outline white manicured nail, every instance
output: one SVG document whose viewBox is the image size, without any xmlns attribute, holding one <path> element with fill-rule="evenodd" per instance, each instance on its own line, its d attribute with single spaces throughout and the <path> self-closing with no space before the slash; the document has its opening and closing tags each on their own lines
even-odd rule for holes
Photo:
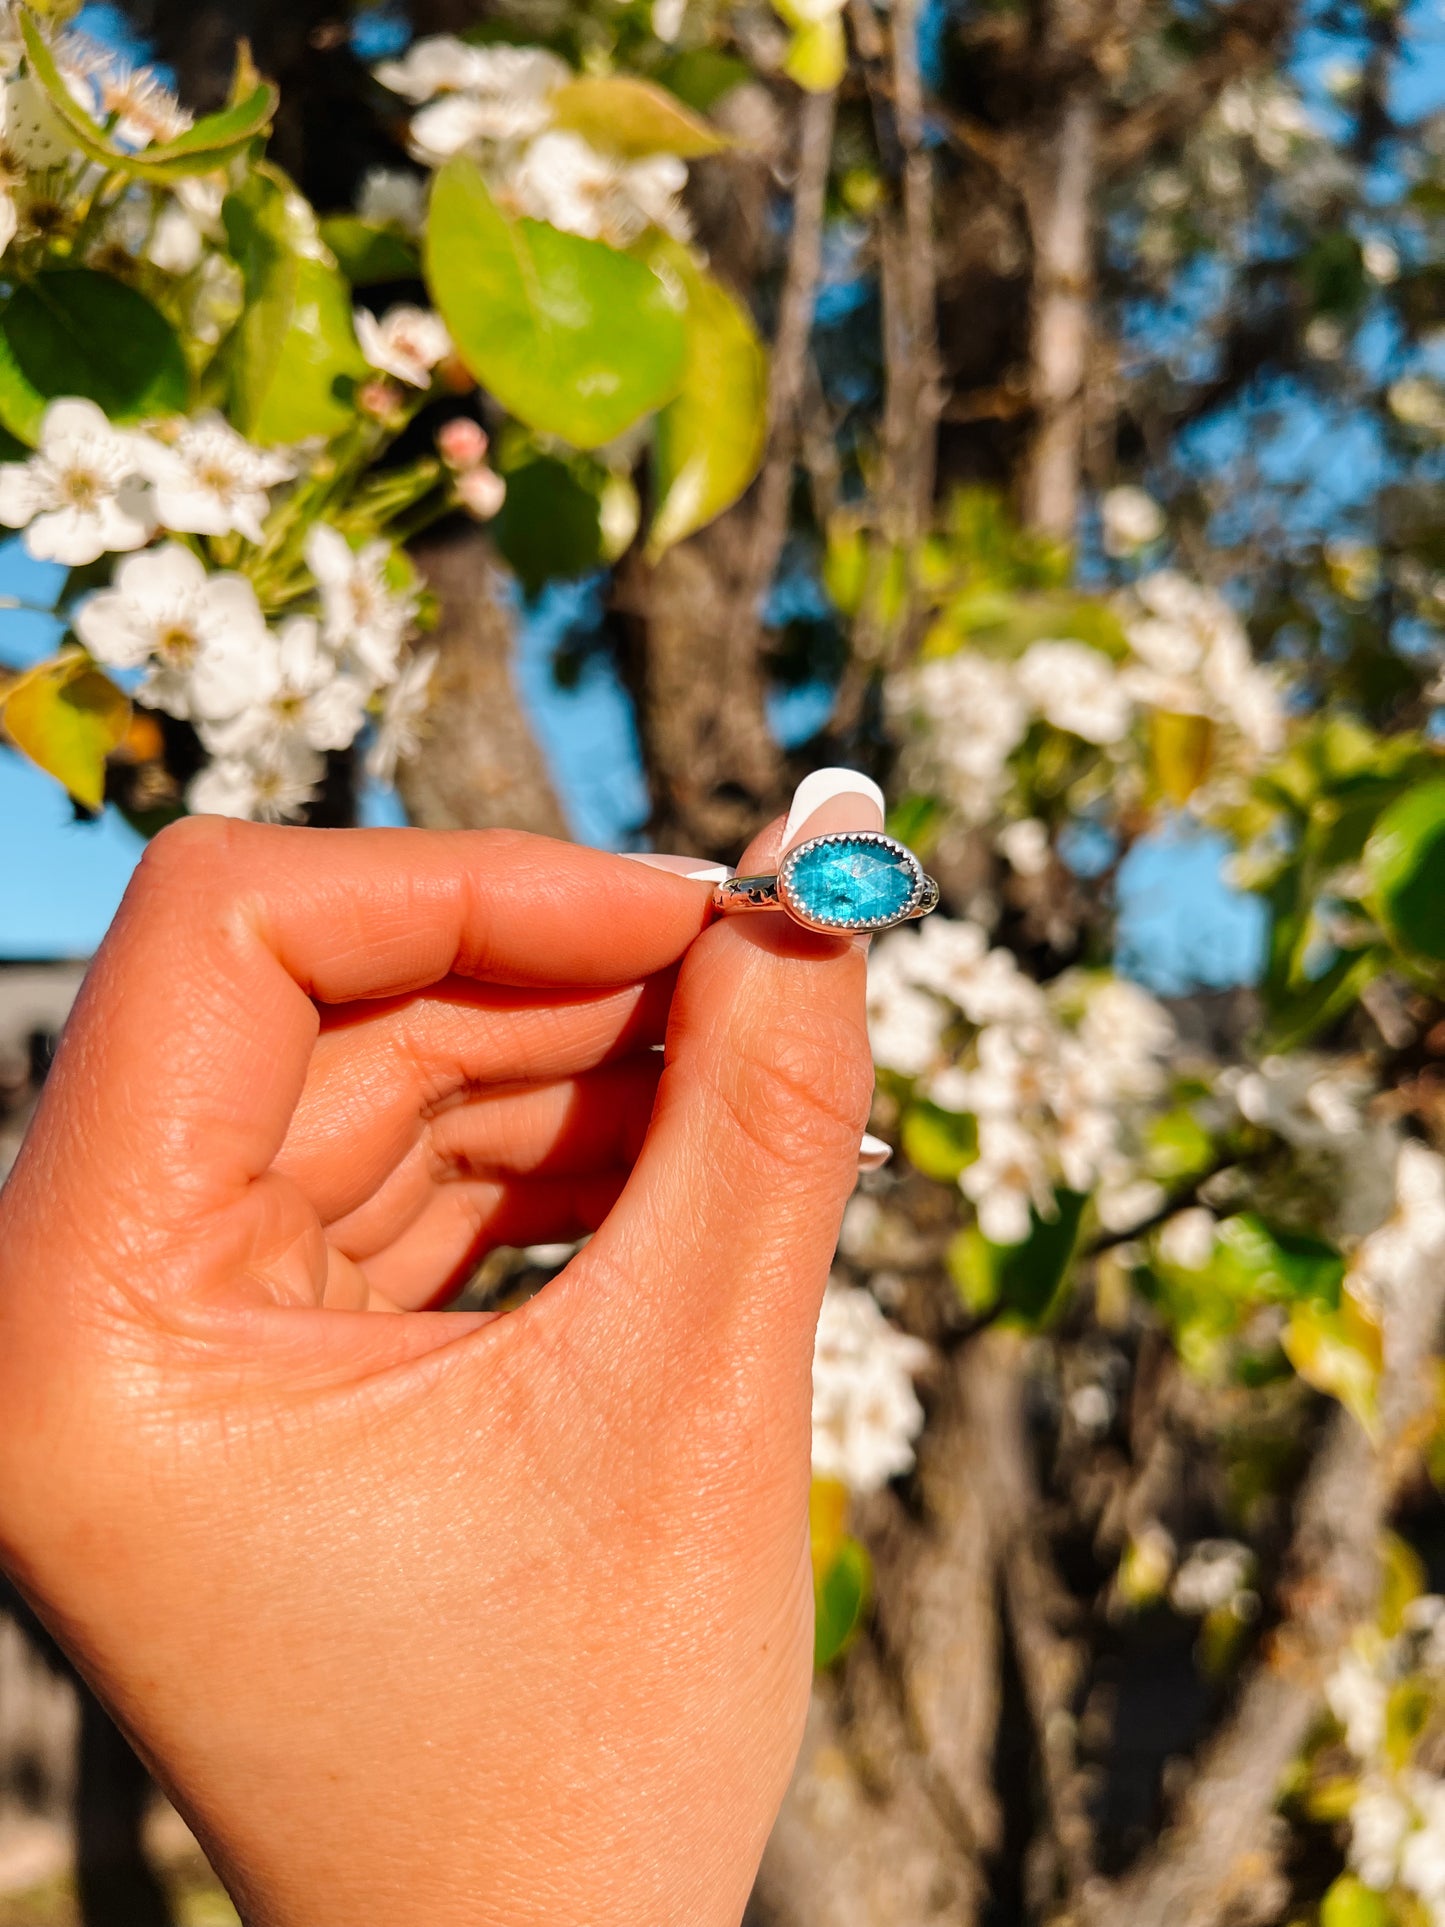
<svg viewBox="0 0 1445 1927">
<path fill-rule="evenodd" d="M 884 796 L 878 785 L 862 773 L 842 767 L 830 767 L 811 773 L 796 788 L 781 842 L 785 851 L 803 836 L 825 834 L 832 829 L 882 829 L 886 808 Z M 813 818 L 823 819 L 815 825 Z"/>
<path fill-rule="evenodd" d="M 858 1160 L 859 1171 L 871 1171 L 879 1169 L 889 1161 L 893 1154 L 892 1147 L 884 1141 L 866 1131 L 862 1136 Z"/>
<path fill-rule="evenodd" d="M 658 870 L 678 875 L 687 879 L 715 883 L 729 880 L 736 872 L 727 865 L 701 863 L 699 859 L 684 856 L 647 852 L 622 852 L 627 859 Z"/>
</svg>

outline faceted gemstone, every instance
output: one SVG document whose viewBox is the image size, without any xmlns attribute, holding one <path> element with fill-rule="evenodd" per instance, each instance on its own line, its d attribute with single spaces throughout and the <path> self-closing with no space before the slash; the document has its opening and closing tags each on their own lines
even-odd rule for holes
<svg viewBox="0 0 1445 1927">
<path fill-rule="evenodd" d="M 787 891 L 797 909 L 807 918 L 826 924 L 853 927 L 885 925 L 904 914 L 914 894 L 916 872 L 909 856 L 885 843 L 839 836 L 804 849 L 788 866 Z"/>
</svg>

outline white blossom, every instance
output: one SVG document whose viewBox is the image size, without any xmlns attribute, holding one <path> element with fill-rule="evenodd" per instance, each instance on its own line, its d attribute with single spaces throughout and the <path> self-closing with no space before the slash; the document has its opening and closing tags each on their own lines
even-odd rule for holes
<svg viewBox="0 0 1445 1927">
<path fill-rule="evenodd" d="M 384 84 L 421 105 L 410 124 L 409 145 L 414 158 L 435 167 L 460 151 L 521 142 L 543 132 L 551 118 L 550 95 L 571 76 L 565 63 L 543 49 L 498 45 L 480 48 L 439 36 L 416 43 L 402 62 L 385 63 L 375 71 Z"/>
<path fill-rule="evenodd" d="M 365 671 L 375 685 L 387 684 L 395 678 L 401 646 L 414 623 L 419 603 L 414 592 L 394 590 L 386 580 L 393 550 L 385 540 L 376 540 L 354 551 L 339 530 L 320 522 L 308 532 L 304 555 L 322 596 L 322 635 L 329 646 Z"/>
<path fill-rule="evenodd" d="M 1054 1215 L 1053 1189 L 1038 1136 L 1009 1115 L 984 1115 L 978 1119 L 978 1157 L 960 1174 L 959 1187 L 975 1205 L 982 1234 L 996 1245 L 1014 1245 L 1024 1242 L 1031 1232 L 1031 1205 L 1042 1218 Z"/>
<path fill-rule="evenodd" d="M 1349 1816 L 1350 1826 L 1349 1863 L 1365 1886 L 1382 1892 L 1394 1884 L 1399 1865 L 1400 1851 L 1413 1822 L 1410 1808 L 1395 1790 L 1381 1780 L 1371 1778 L 1362 1783 L 1351 1804 Z"/>
<path fill-rule="evenodd" d="M 266 699 L 273 693 L 276 671 L 262 612 L 250 582 L 238 574 L 209 574 L 198 558 L 179 544 L 170 544 L 126 559 L 117 569 L 113 586 L 88 598 L 75 615 L 75 630 L 95 659 L 111 667 L 147 667 L 140 694 L 143 701 L 181 719 L 219 720 Z"/>
<path fill-rule="evenodd" d="M 378 782 L 392 783 L 398 763 L 412 758 L 420 747 L 432 676 L 436 667 L 437 650 L 429 649 L 414 653 L 387 692 L 375 740 L 366 758 L 367 773 Z"/>
<path fill-rule="evenodd" d="M 223 759 L 268 761 L 280 743 L 292 740 L 313 751 L 338 751 L 350 746 L 362 728 L 368 692 L 364 685 L 338 668 L 335 658 L 321 643 L 318 623 L 312 618 L 298 615 L 266 635 L 265 646 L 271 660 L 264 674 L 267 693 L 230 718 L 201 724 L 201 739 L 211 753 Z"/>
<path fill-rule="evenodd" d="M 1156 501 L 1143 489 L 1130 485 L 1121 485 L 1106 491 L 1101 506 L 1103 545 L 1106 553 L 1115 558 L 1130 555 L 1156 541 L 1166 528 L 1164 514 Z"/>
<path fill-rule="evenodd" d="M 181 421 L 166 441 L 150 438 L 143 445 L 144 470 L 152 484 L 155 513 L 164 527 L 180 532 L 217 536 L 238 533 L 255 544 L 264 540 L 263 522 L 271 506 L 267 489 L 294 478 L 298 470 L 294 457 L 284 451 L 260 448 L 244 439 L 213 409 Z"/>
<path fill-rule="evenodd" d="M 25 546 L 33 557 L 74 566 L 88 565 L 107 552 L 123 552 L 143 547 L 155 530 L 155 521 L 140 471 L 144 447 L 143 437 L 113 427 L 96 404 L 80 398 L 52 401 L 43 417 L 37 450 L 27 461 L 0 464 L 0 524 L 25 530 Z"/>
<path fill-rule="evenodd" d="M 1416 1771 L 1403 1776 L 1421 1824 L 1406 1837 L 1400 1852 L 1399 1880 L 1425 1903 L 1435 1922 L 1445 1916 L 1445 1781 Z"/>
<path fill-rule="evenodd" d="M 172 191 L 158 212 L 145 248 L 146 258 L 166 272 L 178 276 L 189 276 L 201 263 L 207 241 L 223 238 L 222 207 L 226 190 L 225 175 L 186 176 L 173 184 Z"/>
<path fill-rule="evenodd" d="M 434 368 L 452 352 L 452 343 L 444 323 L 436 313 L 409 304 L 397 304 L 380 319 L 363 307 L 355 311 L 356 335 L 362 352 L 369 364 L 408 385 L 421 389 L 429 388 Z"/>
<path fill-rule="evenodd" d="M 1166 1205 L 1167 1193 L 1157 1181 L 1133 1174 L 1124 1163 L 1116 1173 L 1108 1167 L 1116 1161 L 1107 1159 L 1095 1200 L 1095 1206 L 1101 1223 L 1107 1231 L 1118 1234 L 1137 1230 L 1154 1217 Z"/>
<path fill-rule="evenodd" d="M 1136 586 L 1126 634 L 1137 661 L 1126 667 L 1120 679 L 1136 701 L 1167 713 L 1203 715 L 1232 726 L 1259 754 L 1273 754 L 1283 739 L 1283 718 L 1274 681 L 1253 662 L 1242 624 L 1222 597 L 1172 571 L 1162 569 L 1142 578 Z"/>
<path fill-rule="evenodd" d="M 1091 987 L 1078 1031 L 1088 1065 L 1110 1098 L 1126 1097 L 1140 1099 L 1154 1096 L 1163 1087 L 1160 1062 L 1175 1045 L 1176 1031 L 1172 1018 L 1156 1000 L 1140 987 L 1118 977 L 1109 977 Z"/>
<path fill-rule="evenodd" d="M 1422 1144 L 1408 1139 L 1401 1143 L 1396 1159 L 1394 1211 L 1385 1224 L 1364 1239 L 1355 1252 L 1350 1273 L 1351 1287 L 1384 1318 L 1387 1356 L 1396 1320 L 1391 1316 L 1414 1295 L 1421 1272 L 1445 1262 L 1445 1160 Z"/>
<path fill-rule="evenodd" d="M 362 179 L 357 198 L 357 213 L 362 220 L 378 226 L 394 227 L 409 235 L 419 234 L 424 223 L 426 208 L 425 179 L 407 170 L 377 166 L 367 170 Z"/>
<path fill-rule="evenodd" d="M 656 153 L 632 161 L 601 153 L 576 133 L 553 128 L 532 141 L 507 177 L 507 194 L 520 212 L 571 233 L 625 247 L 653 225 L 683 240 L 689 231 L 678 199 L 688 178 L 685 164 L 675 156 Z"/>
<path fill-rule="evenodd" d="M 1027 818 L 1008 823 L 996 836 L 995 845 L 1019 876 L 1030 877 L 1041 875 L 1048 869 L 1051 851 L 1047 826 L 1037 818 Z"/>
<path fill-rule="evenodd" d="M 264 757 L 219 759 L 210 763 L 190 784 L 186 801 L 191 812 L 273 822 L 295 821 L 316 797 L 324 772 L 323 758 L 291 736 L 275 744 Z"/>
<path fill-rule="evenodd" d="M 1206 1269 L 1213 1257 L 1215 1241 L 1215 1220 L 1209 1210 L 1202 1206 L 1194 1206 L 1173 1214 L 1161 1228 L 1158 1241 L 1159 1252 L 1165 1263 L 1187 1270 L 1200 1271 Z"/>
<path fill-rule="evenodd" d="M 1132 715 L 1132 702 L 1111 661 L 1099 651 L 1076 641 L 1045 640 L 1032 644 L 1018 664 L 1019 685 L 1035 709 L 1053 726 L 1097 745 L 1119 742 L 1128 731 Z"/>
<path fill-rule="evenodd" d="M 913 1445 L 925 1418 L 911 1379 L 928 1364 L 928 1348 L 890 1325 L 870 1293 L 832 1281 L 825 1292 L 815 1343 L 812 1410 L 813 1470 L 817 1476 L 838 1479 L 860 1494 L 875 1491 L 913 1466 Z"/>
<path fill-rule="evenodd" d="M 891 719 L 912 732 L 903 759 L 903 777 L 917 789 L 939 793 L 965 824 L 983 823 L 993 814 L 1008 783 L 1007 764 L 1028 729 L 1029 711 L 1011 665 L 970 647 L 933 659 L 891 679 L 885 695 Z"/>
<path fill-rule="evenodd" d="M 1238 1541 L 1222 1539 L 1206 1539 L 1192 1546 L 1179 1564 L 1170 1587 L 1170 1601 L 1179 1613 L 1200 1617 L 1229 1603 L 1247 1587 L 1254 1565 L 1254 1558 L 1248 1547 Z"/>
<path fill-rule="evenodd" d="M 1374 1670 L 1355 1650 L 1346 1653 L 1326 1683 L 1325 1697 L 1330 1710 L 1343 1728 L 1347 1746 L 1362 1764 L 1370 1763 L 1384 1742 L 1387 1689 Z"/>
<path fill-rule="evenodd" d="M 877 1062 L 906 1076 L 920 1075 L 932 1066 L 940 1055 L 948 1013 L 939 999 L 903 979 L 891 966 L 890 959 L 875 956 L 870 962 L 867 1001 L 867 1016 L 871 1046 Z"/>
</svg>

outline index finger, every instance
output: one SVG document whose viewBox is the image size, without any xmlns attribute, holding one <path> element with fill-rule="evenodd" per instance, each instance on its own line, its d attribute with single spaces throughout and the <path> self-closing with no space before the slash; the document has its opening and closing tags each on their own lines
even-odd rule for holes
<svg viewBox="0 0 1445 1927">
<path fill-rule="evenodd" d="M 405 994 L 454 975 L 516 985 L 612 985 L 641 980 L 674 963 L 708 919 L 709 887 L 588 849 L 514 832 L 334 831 L 277 828 L 197 817 L 166 829 L 148 849 L 76 1002 L 33 1133 L 41 1163 L 83 1198 L 161 1186 L 182 1213 L 249 1181 L 273 1162 L 299 1095 L 319 1022 L 316 1005 Z"/>
</svg>

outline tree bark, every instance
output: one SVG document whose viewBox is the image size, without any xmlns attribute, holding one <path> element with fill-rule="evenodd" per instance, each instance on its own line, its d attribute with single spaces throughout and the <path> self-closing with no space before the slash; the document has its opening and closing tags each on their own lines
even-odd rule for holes
<svg viewBox="0 0 1445 1927">
<path fill-rule="evenodd" d="M 1093 204 L 1098 168 L 1099 110 L 1093 77 L 1079 80 L 1064 94 L 1053 133 L 1026 174 L 1025 189 L 1034 253 L 1030 340 L 1030 396 L 1035 422 L 1022 476 L 1022 513 L 1029 527 L 1064 540 L 1072 537 L 1078 514 L 1086 416 L 1085 391 L 1090 340 L 1093 275 Z"/>
<path fill-rule="evenodd" d="M 764 821 L 782 807 L 785 796 L 784 762 L 769 725 L 757 629 L 740 610 L 740 585 L 745 579 L 753 518 L 744 504 L 649 566 L 636 554 L 624 570 L 615 599 L 626 633 L 625 668 L 636 706 L 652 802 L 651 826 L 658 848 L 734 860 Z"/>
<path fill-rule="evenodd" d="M 398 787 L 413 822 L 427 828 L 516 828 L 559 837 L 568 835 L 566 820 L 540 750 L 520 702 L 513 674 L 513 626 L 498 594 L 499 582 L 487 540 L 479 529 L 435 536 L 413 547 L 413 556 L 441 606 L 440 620 L 431 640 L 438 650 L 424 740 L 417 755 L 399 770 Z"/>
</svg>

